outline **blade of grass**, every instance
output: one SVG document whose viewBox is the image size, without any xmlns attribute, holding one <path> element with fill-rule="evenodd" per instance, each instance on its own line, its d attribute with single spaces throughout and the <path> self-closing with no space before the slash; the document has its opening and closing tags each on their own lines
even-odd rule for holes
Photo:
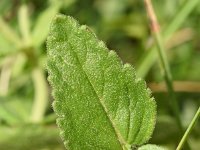
<svg viewBox="0 0 200 150">
<path fill-rule="evenodd" d="M 175 149 L 177 150 L 181 150 L 184 144 L 187 139 L 187 138 L 189 135 L 194 126 L 198 119 L 200 115 L 200 106 L 197 111 L 190 124 L 182 138 L 177 148 Z"/>
<path fill-rule="evenodd" d="M 163 44 L 163 40 L 160 33 L 159 24 L 156 17 L 151 1 L 152 0 L 144 0 L 147 12 L 150 22 L 151 30 L 155 39 L 157 46 L 157 53 L 158 53 L 161 64 L 162 69 L 164 72 L 165 83 L 166 83 L 168 90 L 171 101 L 170 100 L 171 107 L 174 113 L 176 120 L 178 126 L 182 134 L 183 130 L 183 126 L 181 122 L 180 116 L 179 115 L 180 113 L 178 105 L 174 92 L 173 86 L 173 82 L 171 73 L 170 69 L 165 52 Z M 190 149 L 189 146 L 188 144 L 188 149 Z"/>
<path fill-rule="evenodd" d="M 163 32 L 163 40 L 165 41 L 169 40 L 169 39 L 176 30 L 182 25 L 184 21 L 189 15 L 195 7 L 200 1 L 198 0 L 189 0 L 184 3 L 184 4 L 177 13 L 171 22 Z M 148 52 L 144 54 L 144 55 L 139 62 L 138 66 L 136 68 L 138 76 L 143 77 L 145 77 L 148 72 L 157 59 L 158 58 L 157 49 L 156 51 L 156 46 L 153 46 Z"/>
</svg>

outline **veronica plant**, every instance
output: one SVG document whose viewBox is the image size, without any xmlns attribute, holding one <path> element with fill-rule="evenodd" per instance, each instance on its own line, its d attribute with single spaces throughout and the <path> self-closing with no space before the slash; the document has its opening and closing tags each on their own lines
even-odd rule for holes
<svg viewBox="0 0 200 150">
<path fill-rule="evenodd" d="M 78 149 L 87 150 L 101 149 L 106 150 L 128 150 L 139 147 L 148 141 L 152 134 L 156 120 L 156 104 L 154 100 L 151 96 L 151 92 L 146 86 L 145 81 L 136 77 L 134 68 L 128 64 L 123 65 L 123 63 L 114 51 L 109 51 L 103 42 L 97 39 L 96 35 L 90 31 L 88 27 L 84 25 L 80 25 L 73 18 L 62 15 L 57 15 L 53 20 L 50 28 L 50 32 L 47 41 L 48 59 L 47 66 L 49 74 L 49 81 L 53 89 L 53 96 L 55 100 L 53 104 L 53 107 L 58 117 L 57 122 L 61 132 L 61 136 L 67 149 L 78 150 Z M 162 149 L 154 145 L 146 145 L 138 149 L 149 149 L 153 148 Z"/>
</svg>

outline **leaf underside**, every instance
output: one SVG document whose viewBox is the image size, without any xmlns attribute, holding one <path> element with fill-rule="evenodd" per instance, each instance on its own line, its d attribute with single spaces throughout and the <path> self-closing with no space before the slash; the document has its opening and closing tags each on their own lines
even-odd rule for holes
<svg viewBox="0 0 200 150">
<path fill-rule="evenodd" d="M 58 116 L 57 123 L 61 131 L 61 136 L 67 149 L 78 150 L 118 150 L 129 149 L 134 145 L 141 145 L 149 140 L 155 126 L 156 106 L 154 99 L 150 97 L 150 91 L 147 89 L 144 81 L 136 78 L 135 71 L 131 65 L 127 64 L 124 65 L 114 51 L 109 51 L 103 42 L 98 40 L 93 32 L 92 32 L 85 26 L 80 26 L 77 21 L 70 17 L 62 15 L 57 15 L 52 22 L 49 35 L 47 41 L 48 58 L 47 67 L 49 74 L 49 81 L 53 89 L 53 96 L 55 100 L 53 104 L 54 110 Z"/>
</svg>

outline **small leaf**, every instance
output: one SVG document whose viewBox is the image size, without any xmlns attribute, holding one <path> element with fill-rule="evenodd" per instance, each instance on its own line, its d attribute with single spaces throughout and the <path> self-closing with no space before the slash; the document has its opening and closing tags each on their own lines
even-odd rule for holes
<svg viewBox="0 0 200 150">
<path fill-rule="evenodd" d="M 8 42 L 14 44 L 14 46 L 18 48 L 21 44 L 21 41 L 18 35 L 8 23 L 3 20 L 1 16 L 0 17 L 0 36 L 3 36 L 0 38 L 6 38 L 4 39 L 6 42 L 7 44 Z"/>
<path fill-rule="evenodd" d="M 1 32 L 0 30 L 0 44 L 1 42 L 0 47 L 0 58 L 2 58 L 4 56 L 14 53 L 16 53 L 18 49 L 16 47 L 16 45 L 15 45 L 4 37 L 4 36 Z"/>
<path fill-rule="evenodd" d="M 131 149 L 131 145 L 141 145 L 149 140 L 154 128 L 156 115 L 156 105 L 154 99 L 150 97 L 150 91 L 147 89 L 144 81 L 136 78 L 135 71 L 130 64 L 125 64 L 124 66 L 114 51 L 109 51 L 103 42 L 98 40 L 93 32 L 89 31 L 86 26 L 80 26 L 73 18 L 62 15 L 57 15 L 52 22 L 50 29 L 50 33 L 47 40 L 48 58 L 47 64 L 49 75 L 49 81 L 53 88 L 53 95 L 55 99 L 53 105 L 54 109 L 58 116 L 57 123 L 61 131 L 62 138 L 67 149 L 79 149 L 92 150 L 96 149 L 113 150 Z"/>
<path fill-rule="evenodd" d="M 38 18 L 37 17 L 36 23 L 32 32 L 32 44 L 37 47 L 41 46 L 41 45 L 45 40 L 48 34 L 48 31 L 50 23 L 53 17 L 57 13 L 58 13 L 60 6 L 61 3 L 57 3 L 57 4 L 50 6 L 43 12 L 42 12 Z"/>
<path fill-rule="evenodd" d="M 168 150 L 164 148 L 156 145 L 150 144 L 148 144 L 143 146 L 139 148 L 137 149 L 139 150 Z"/>
</svg>

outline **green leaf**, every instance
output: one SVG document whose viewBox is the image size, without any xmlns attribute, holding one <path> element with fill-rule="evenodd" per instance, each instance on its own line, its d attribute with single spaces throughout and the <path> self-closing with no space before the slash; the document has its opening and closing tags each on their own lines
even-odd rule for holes
<svg viewBox="0 0 200 150">
<path fill-rule="evenodd" d="M 54 109 L 58 116 L 57 123 L 61 131 L 62 138 L 67 149 L 79 149 L 92 150 L 96 149 L 113 150 L 131 149 L 131 146 L 136 145 L 141 145 L 149 140 L 154 128 L 156 115 L 156 105 L 154 99 L 150 97 L 150 90 L 146 88 L 146 85 L 144 81 L 136 78 L 135 72 L 132 66 L 128 64 L 123 65 L 121 61 L 114 51 L 109 51 L 103 42 L 98 40 L 93 32 L 92 32 L 85 26 L 80 26 L 73 18 L 62 15 L 57 15 L 52 22 L 50 29 L 50 33 L 47 40 L 48 58 L 47 66 L 49 74 L 49 81 L 53 88 L 53 95 L 55 99 L 53 105 Z"/>
<path fill-rule="evenodd" d="M 4 41 L 5 39 L 6 43 L 10 42 L 10 43 L 14 44 L 14 46 L 18 48 L 21 44 L 21 40 L 18 35 L 9 24 L 4 21 L 0 15 L 0 36 L 3 36 L 0 38 L 5 38 Z"/>
<path fill-rule="evenodd" d="M 150 144 L 148 144 L 143 146 L 139 148 L 137 149 L 139 150 L 168 150 L 164 148 L 156 145 Z"/>
<path fill-rule="evenodd" d="M 42 12 L 38 18 L 37 17 L 36 23 L 32 32 L 32 42 L 33 46 L 37 47 L 41 46 L 41 45 L 45 40 L 48 34 L 48 30 L 49 30 L 50 23 L 52 19 L 56 14 L 57 13 L 58 13 L 61 3 L 59 1 L 57 4 L 49 6 L 46 10 Z"/>
<path fill-rule="evenodd" d="M 0 121 L 3 121 L 10 125 L 18 125 L 22 123 L 27 122 L 29 118 L 29 114 L 31 107 L 31 103 L 30 99 L 25 98 L 25 97 L 7 96 L 8 97 L 0 97 Z"/>
<path fill-rule="evenodd" d="M 6 39 L 0 30 L 0 44 L 1 42 L 0 47 L 0 57 L 4 57 L 3 56 L 11 54 L 17 51 L 18 50 L 13 43 Z"/>
</svg>

